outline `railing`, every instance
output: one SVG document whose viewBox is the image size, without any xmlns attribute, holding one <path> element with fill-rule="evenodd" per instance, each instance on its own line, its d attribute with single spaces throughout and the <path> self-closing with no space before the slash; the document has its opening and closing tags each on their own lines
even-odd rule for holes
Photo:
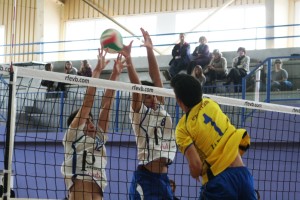
<svg viewBox="0 0 300 200">
<path fill-rule="evenodd" d="M 300 46 L 300 24 L 289 24 L 285 25 L 268 26 L 258 27 L 253 27 L 238 29 L 209 30 L 186 32 L 186 39 L 191 45 L 191 50 L 197 45 L 200 36 L 204 35 L 208 38 L 210 49 L 221 49 L 223 52 L 228 51 L 235 51 L 237 46 L 245 46 L 247 50 L 264 49 L 269 48 L 267 44 L 273 42 L 274 44 L 271 48 L 277 48 L 296 47 Z M 38 42 L 34 42 L 14 44 L 15 48 L 22 46 L 33 46 L 33 49 L 52 49 L 49 51 L 39 51 L 17 52 L 13 54 L 14 56 L 31 55 L 36 55 L 41 61 L 46 60 L 54 60 L 52 58 L 67 60 L 94 59 L 99 47 L 99 38 L 84 38 L 86 39 L 54 41 Z M 170 55 L 171 49 L 178 40 L 179 33 L 167 33 L 165 34 L 156 34 L 152 35 L 152 40 L 155 47 L 162 55 Z M 132 56 L 143 56 L 147 53 L 139 50 L 142 36 L 138 36 L 123 36 L 123 44 L 128 44 L 133 40 L 137 40 L 133 44 Z M 9 48 L 12 44 L 0 44 L 0 48 Z M 0 57 L 8 57 L 12 55 L 9 53 L 0 54 Z M 292 28 L 294 30 L 291 36 L 288 30 Z M 268 32 L 274 32 L 272 36 L 268 36 Z M 108 55 L 108 57 L 112 57 L 112 55 Z"/>
<path fill-rule="evenodd" d="M 49 93 L 45 92 L 23 92 L 19 90 L 16 96 L 17 100 L 18 119 L 19 121 L 23 119 L 22 117 L 27 120 L 32 120 L 32 123 L 27 123 L 33 126 L 31 127 L 22 127 L 22 123 L 18 123 L 17 131 L 21 131 L 26 128 L 28 130 L 37 130 L 36 125 L 34 121 L 35 117 L 39 117 L 40 125 L 39 123 L 38 131 L 44 131 L 48 129 L 47 123 L 58 124 L 55 126 L 51 125 L 58 131 L 62 131 L 66 129 L 66 121 L 67 117 L 70 113 L 66 112 L 66 110 L 71 111 L 75 109 L 74 106 L 79 107 L 84 96 L 85 91 L 85 87 L 74 86 L 69 89 L 68 96 L 63 92 L 53 92 Z M 300 56 L 284 56 L 282 57 L 271 57 L 254 66 L 252 71 L 242 80 L 242 92 L 234 93 L 227 90 L 225 86 L 204 86 L 204 91 L 213 91 L 212 88 L 216 88 L 215 92 L 210 92 L 210 94 L 236 98 L 268 102 L 283 101 L 287 102 L 290 101 L 300 101 L 300 96 L 295 95 L 295 98 L 271 98 L 271 94 L 276 94 L 271 92 L 271 75 L 272 61 L 275 59 L 300 59 Z M 117 91 L 115 100 L 113 105 L 112 120 L 114 123 L 109 126 L 116 132 L 120 131 L 120 126 L 123 121 L 121 121 L 123 114 L 122 110 L 127 109 L 130 104 L 130 94 L 121 91 Z M 2 122 L 6 122 L 8 95 L 8 85 L 6 80 L 0 75 L 0 88 L 1 86 L 0 95 L 0 118 Z M 167 102 L 166 107 L 167 111 L 173 116 L 174 126 L 176 125 L 182 113 L 175 101 L 175 99 L 167 98 L 166 101 Z M 260 71 L 263 65 L 267 65 L 267 78 L 266 91 L 264 92 L 259 91 L 259 87 L 260 81 L 259 76 L 256 76 Z M 255 82 L 256 86 L 254 92 L 246 92 L 247 80 L 252 77 L 257 77 Z M 49 120 L 47 114 L 55 114 L 55 119 Z M 97 105 L 92 112 L 97 114 L 99 109 L 99 105 Z M 128 130 L 132 127 L 127 122 L 125 130 Z M 97 92 L 97 96 L 101 97 L 102 90 Z M 282 97 L 286 97 L 288 93 L 283 93 Z M 249 99 L 250 95 L 254 95 L 254 99 Z M 78 104 L 69 101 L 73 101 L 77 100 Z M 289 93 L 296 93 L 299 91 L 293 91 Z M 122 131 L 124 131 L 124 127 L 122 127 Z"/>
<path fill-rule="evenodd" d="M 271 77 L 272 66 L 272 61 L 276 59 L 288 59 L 290 60 L 295 59 L 299 59 L 299 64 L 300 62 L 300 56 L 281 56 L 279 57 L 271 57 L 267 58 L 263 61 L 255 66 L 253 70 L 246 76 L 242 79 L 242 99 L 246 99 L 246 95 L 247 93 L 246 89 L 247 85 L 247 80 L 251 79 L 251 77 L 255 76 L 255 89 L 254 93 L 255 97 L 254 100 L 257 101 L 263 101 L 269 103 L 276 101 L 299 101 L 300 97 L 298 98 L 287 98 L 275 99 L 271 99 L 271 82 L 272 78 Z M 266 93 L 266 96 L 263 100 L 260 96 L 261 92 L 260 91 L 260 87 L 261 83 L 260 74 L 261 70 L 264 70 L 262 66 L 266 65 L 266 70 L 267 77 L 265 95 Z M 300 72 L 298 78 L 300 79 Z M 284 64 L 282 68 L 285 68 Z M 291 73 L 288 74 L 291 75 Z"/>
</svg>

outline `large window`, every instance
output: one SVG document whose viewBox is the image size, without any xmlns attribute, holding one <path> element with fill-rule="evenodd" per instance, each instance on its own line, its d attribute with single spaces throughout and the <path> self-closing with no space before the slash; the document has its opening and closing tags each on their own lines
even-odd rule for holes
<svg viewBox="0 0 300 200">
<path fill-rule="evenodd" d="M 294 31 L 296 36 L 297 36 L 294 41 L 294 45 L 295 47 L 299 47 L 300 45 L 300 24 L 299 26 L 300 22 L 300 13 L 299 15 L 300 7 L 300 0 L 299 0 L 295 2 L 295 24 L 298 24 L 298 26 L 296 26 Z"/>
<path fill-rule="evenodd" d="M 4 32 L 4 26 L 1 26 L 0 24 L 0 63 L 3 63 L 4 61 L 4 55 L 3 57 L 4 53 L 4 45 L 3 47 L 4 43 L 4 37 L 5 39 Z"/>
<path fill-rule="evenodd" d="M 133 16 L 114 18 L 118 23 L 124 26 L 134 34 L 140 37 L 133 37 L 119 26 L 108 19 L 101 19 L 85 21 L 70 21 L 66 23 L 66 40 L 65 49 L 69 52 L 65 53 L 65 59 L 96 59 L 97 49 L 100 45 L 99 40 L 101 33 L 108 28 L 114 28 L 120 31 L 124 38 L 124 44 L 129 44 L 130 40 L 134 40 L 133 46 L 132 55 L 137 56 L 144 56 L 147 52 L 133 47 L 140 46 L 141 34 L 140 27 L 145 28 L 152 35 L 157 35 L 152 37 L 153 43 L 158 46 L 154 47 L 164 54 L 170 54 L 170 50 L 177 41 L 179 32 L 183 32 L 187 33 L 186 39 L 191 45 L 192 50 L 198 43 L 199 36 L 207 36 L 211 50 L 217 48 L 223 51 L 234 51 L 240 46 L 244 46 L 248 50 L 265 48 L 265 42 L 266 32 L 265 28 L 256 28 L 259 27 L 264 27 L 266 23 L 265 18 L 265 5 L 255 5 L 257 6 L 235 7 L 229 7 L 218 12 L 214 9 L 208 10 L 158 14 L 139 16 Z"/>
<path fill-rule="evenodd" d="M 123 37 L 123 43 L 127 45 L 129 44 L 131 40 L 134 40 L 133 46 L 140 46 L 142 38 L 140 37 L 134 37 L 129 33 L 108 19 L 96 19 L 98 20 L 80 21 L 73 21 L 67 22 L 66 27 L 66 41 L 65 48 L 68 52 L 64 55 L 66 59 L 95 59 L 97 54 L 97 50 L 100 46 L 100 37 L 103 31 L 109 28 L 113 28 L 119 30 Z M 146 29 L 151 33 L 157 33 L 156 28 L 156 21 L 157 17 L 154 15 L 150 15 L 146 16 L 139 16 L 125 17 L 115 18 L 116 21 L 137 36 L 141 36 L 140 26 Z M 137 49 L 133 48 L 131 53 L 136 56 L 143 55 L 145 54 Z M 108 55 L 108 57 L 112 57 L 112 55 Z"/>
</svg>

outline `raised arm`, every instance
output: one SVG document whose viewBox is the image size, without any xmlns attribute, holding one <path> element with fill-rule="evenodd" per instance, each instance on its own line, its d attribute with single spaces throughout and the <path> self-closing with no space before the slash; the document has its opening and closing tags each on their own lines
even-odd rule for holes
<svg viewBox="0 0 300 200">
<path fill-rule="evenodd" d="M 112 103 L 114 99 L 115 91 L 116 90 L 106 89 L 104 95 L 102 99 L 101 108 L 99 115 L 98 126 L 105 132 L 107 132 L 109 123 L 110 112 Z M 114 66 L 111 74 L 109 80 L 114 80 L 114 81 L 118 79 L 123 69 L 123 65 L 121 61 L 122 54 L 118 54 L 117 58 L 114 62 Z"/>
<path fill-rule="evenodd" d="M 121 53 L 125 58 L 127 65 L 128 75 L 131 83 L 138 84 L 140 85 L 141 83 L 139 78 L 132 61 L 131 54 L 132 40 L 131 42 L 128 46 L 124 46 L 124 47 Z M 133 93 L 132 98 L 132 105 L 131 105 L 134 112 L 139 112 L 140 109 L 142 104 L 142 94 L 138 93 Z"/>
<path fill-rule="evenodd" d="M 144 45 L 142 46 L 146 47 L 147 51 L 147 53 L 149 72 L 150 77 L 153 83 L 156 87 L 163 87 L 163 83 L 160 76 L 160 72 L 158 64 L 156 58 L 154 54 L 152 41 L 150 36 L 149 33 L 142 28 L 140 29 L 143 35 L 144 39 Z M 164 98 L 159 96 L 157 96 L 158 101 L 163 104 L 164 104 Z"/>
<path fill-rule="evenodd" d="M 94 98 L 96 90 L 96 88 L 94 87 L 88 87 L 86 91 L 86 92 L 82 105 L 71 124 L 71 128 L 76 128 L 85 123 L 86 123 L 86 120 L 89 119 L 89 115 L 94 102 Z M 97 51 L 99 52 L 98 58 L 98 62 L 97 65 L 93 71 L 92 73 L 92 77 L 95 78 L 99 78 L 101 73 L 105 67 L 108 63 L 108 61 L 105 61 L 105 59 L 106 51 L 104 55 L 103 54 L 103 49 Z"/>
<path fill-rule="evenodd" d="M 162 81 L 160 77 L 160 72 L 158 64 L 156 58 L 154 54 L 152 41 L 150 36 L 147 31 L 146 32 L 143 28 L 139 29 L 141 30 L 144 38 L 144 45 L 142 46 L 146 47 L 147 53 L 149 72 L 150 77 L 153 83 L 156 87 L 163 87 L 163 85 Z"/>
</svg>

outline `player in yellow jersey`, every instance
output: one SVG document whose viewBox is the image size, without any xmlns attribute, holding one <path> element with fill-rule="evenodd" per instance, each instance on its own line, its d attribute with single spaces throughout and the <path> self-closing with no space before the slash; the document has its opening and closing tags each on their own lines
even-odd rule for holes
<svg viewBox="0 0 300 200">
<path fill-rule="evenodd" d="M 176 141 L 179 149 L 184 155 L 188 162 L 191 176 L 199 181 L 202 176 L 202 184 L 200 196 L 200 200 L 233 200 L 252 200 L 257 198 L 254 189 L 253 178 L 248 169 L 244 164 L 241 157 L 244 152 L 249 148 L 250 142 L 250 137 L 245 129 L 238 129 L 232 125 L 228 117 L 223 112 L 217 103 L 208 98 L 202 98 L 202 88 L 199 82 L 192 76 L 184 74 L 177 74 L 171 81 L 171 85 L 175 92 L 177 103 L 185 113 L 180 120 L 176 128 Z"/>
</svg>

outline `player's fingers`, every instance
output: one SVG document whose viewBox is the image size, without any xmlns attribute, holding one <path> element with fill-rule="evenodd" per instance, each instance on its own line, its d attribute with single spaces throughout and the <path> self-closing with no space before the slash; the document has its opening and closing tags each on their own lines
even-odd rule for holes
<svg viewBox="0 0 300 200">
<path fill-rule="evenodd" d="M 121 61 L 122 55 L 119 53 L 118 52 L 117 59 L 119 61 Z"/>
<path fill-rule="evenodd" d="M 103 56 L 104 58 L 106 55 L 108 50 L 107 48 Z"/>
<path fill-rule="evenodd" d="M 133 41 L 133 39 L 128 46 L 131 48 Z"/>
</svg>

